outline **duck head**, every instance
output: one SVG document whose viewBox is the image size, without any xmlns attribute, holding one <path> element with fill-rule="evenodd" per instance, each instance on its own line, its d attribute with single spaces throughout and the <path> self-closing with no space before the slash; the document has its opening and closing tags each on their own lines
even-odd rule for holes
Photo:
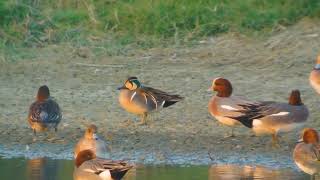
<svg viewBox="0 0 320 180">
<path fill-rule="evenodd" d="M 42 101 L 47 100 L 50 96 L 50 92 L 48 86 L 45 85 L 41 86 L 38 90 L 37 95 L 36 97 L 38 101 Z"/>
<path fill-rule="evenodd" d="M 300 91 L 298 90 L 292 90 L 292 91 L 289 97 L 289 102 L 288 102 L 290 105 L 297 106 L 303 105 L 300 94 Z"/>
<path fill-rule="evenodd" d="M 319 142 L 319 137 L 317 131 L 311 128 L 307 128 L 303 130 L 302 141 L 307 144 L 318 144 Z"/>
<path fill-rule="evenodd" d="M 83 162 L 96 158 L 96 156 L 92 150 L 84 150 L 80 152 L 77 156 L 75 160 L 75 164 L 77 168 L 83 164 L 81 163 L 85 163 Z"/>
<path fill-rule="evenodd" d="M 133 90 L 134 90 L 141 87 L 141 83 L 139 81 L 137 77 L 129 77 L 125 82 L 123 86 L 118 88 L 118 90 L 124 89 Z"/>
<path fill-rule="evenodd" d="M 98 137 L 96 133 L 97 133 L 97 128 L 96 126 L 92 124 L 93 125 L 88 126 L 88 127 L 85 132 L 85 138 L 87 139 L 91 139 L 98 140 Z"/>
<path fill-rule="evenodd" d="M 208 89 L 211 91 L 215 91 L 217 92 L 217 96 L 222 97 L 227 97 L 231 96 L 232 92 L 232 87 L 231 82 L 226 79 L 222 78 L 218 77 L 220 78 L 217 78 L 212 81 L 212 86 Z"/>
</svg>

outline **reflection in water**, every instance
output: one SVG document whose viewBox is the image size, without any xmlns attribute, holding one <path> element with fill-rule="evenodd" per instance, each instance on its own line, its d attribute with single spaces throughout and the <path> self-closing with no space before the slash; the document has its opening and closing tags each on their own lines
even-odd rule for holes
<svg viewBox="0 0 320 180">
<path fill-rule="evenodd" d="M 44 158 L 39 158 L 35 159 L 27 160 L 27 165 L 26 169 L 27 175 L 27 179 L 34 180 L 42 180 L 53 179 L 57 179 L 57 171 L 59 166 L 58 165 L 57 161 L 51 160 Z"/>
<path fill-rule="evenodd" d="M 282 180 L 286 179 L 295 180 L 302 180 L 311 178 L 308 175 L 296 170 L 288 170 L 284 169 L 274 170 L 259 166 L 252 167 L 248 166 L 226 165 L 217 165 L 209 167 L 207 166 L 170 166 L 166 165 L 160 166 L 141 166 L 137 165 L 135 169 L 131 169 L 122 180 L 198 180 L 239 180 L 243 179 L 247 180 L 256 179 L 261 179 Z M 74 162 L 71 160 L 54 160 L 46 158 L 41 158 L 29 160 L 24 158 L 4 159 L 0 159 L 0 180 L 51 180 L 72 180 L 72 176 L 74 167 Z"/>
<path fill-rule="evenodd" d="M 208 179 L 211 180 L 235 180 L 246 179 L 246 180 L 265 179 L 280 180 L 284 179 L 297 180 L 304 179 L 308 178 L 308 176 L 304 174 L 290 171 L 288 170 L 273 170 L 260 166 L 251 167 L 251 166 L 226 165 L 225 165 L 214 165 L 209 168 L 209 172 Z"/>
</svg>

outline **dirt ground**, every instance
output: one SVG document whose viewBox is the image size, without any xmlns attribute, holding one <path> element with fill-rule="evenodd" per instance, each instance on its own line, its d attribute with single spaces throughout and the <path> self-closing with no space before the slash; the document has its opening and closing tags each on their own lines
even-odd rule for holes
<svg viewBox="0 0 320 180">
<path fill-rule="evenodd" d="M 7 157 L 16 156 L 47 156 L 55 158 L 72 158 L 72 147 L 82 135 L 86 126 L 92 123 L 97 125 L 101 136 L 108 141 L 112 149 L 110 156 L 115 159 L 121 158 L 143 163 L 206 164 L 225 163 L 254 164 L 277 166 L 292 166 L 291 154 L 300 132 L 283 134 L 281 140 L 281 148 L 275 150 L 271 146 L 270 136 L 254 137 L 248 128 L 242 126 L 236 129 L 234 138 L 222 138 L 230 129 L 221 125 L 207 112 L 207 104 L 213 93 L 207 91 L 213 78 L 221 76 L 230 80 L 234 88 L 234 94 L 256 100 L 266 100 L 287 101 L 289 93 L 292 89 L 301 89 L 303 101 L 308 107 L 311 113 L 306 126 L 319 129 L 319 104 L 320 98 L 310 86 L 308 80 L 309 74 L 314 65 L 320 46 L 320 24 L 305 19 L 294 26 L 275 32 L 273 36 L 265 39 L 255 39 L 232 33 L 202 41 L 194 47 L 164 48 L 157 48 L 146 50 L 132 50 L 125 56 L 108 57 L 108 56 L 98 58 L 90 53 L 90 49 L 86 49 L 86 58 L 78 56 L 72 47 L 52 46 L 34 51 L 38 56 L 16 62 L 8 62 L 0 61 L 0 154 Z M 185 97 L 184 101 L 152 115 L 147 126 L 136 125 L 138 117 L 123 110 L 119 105 L 117 87 L 121 85 L 128 76 L 137 76 L 144 85 L 179 94 Z M 63 119 L 60 125 L 56 140 L 45 140 L 45 134 L 40 135 L 37 142 L 32 141 L 33 136 L 26 119 L 29 105 L 33 102 L 38 86 L 47 84 L 51 90 L 51 94 L 58 102 L 63 110 Z"/>
</svg>

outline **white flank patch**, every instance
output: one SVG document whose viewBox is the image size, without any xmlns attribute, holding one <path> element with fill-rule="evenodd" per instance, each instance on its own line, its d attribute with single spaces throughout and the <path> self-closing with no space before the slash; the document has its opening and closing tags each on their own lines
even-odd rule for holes
<svg viewBox="0 0 320 180">
<path fill-rule="evenodd" d="M 279 112 L 279 113 L 268 115 L 271 116 L 284 116 L 289 114 L 289 112 Z"/>
<path fill-rule="evenodd" d="M 134 92 L 130 99 L 130 103 L 132 101 L 136 94 L 136 92 Z"/>
<path fill-rule="evenodd" d="M 109 170 L 105 170 L 107 171 L 104 171 L 98 175 L 104 180 L 111 180 L 111 175 Z"/>
<path fill-rule="evenodd" d="M 163 108 L 164 103 L 165 105 L 165 100 L 164 100 L 161 105 Z"/>
<path fill-rule="evenodd" d="M 260 121 L 262 120 L 254 119 L 252 123 L 252 124 L 254 127 L 259 126 L 263 123 Z"/>
<path fill-rule="evenodd" d="M 228 105 L 221 105 L 222 108 L 230 110 L 239 110 Z"/>
</svg>

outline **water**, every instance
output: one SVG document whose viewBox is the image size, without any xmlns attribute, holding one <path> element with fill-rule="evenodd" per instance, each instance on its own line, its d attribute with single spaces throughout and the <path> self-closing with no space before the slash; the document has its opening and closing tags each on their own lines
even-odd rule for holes
<svg viewBox="0 0 320 180">
<path fill-rule="evenodd" d="M 309 179 L 309 176 L 294 169 L 274 169 L 258 166 L 253 166 L 222 165 L 202 166 L 141 166 L 137 165 L 137 168 L 129 171 L 129 173 L 125 176 L 124 180 L 216 180 L 259 179 L 270 179 L 274 180 L 281 179 L 289 179 L 296 180 Z M 68 180 L 72 179 L 73 167 L 73 161 L 69 160 L 54 160 L 46 158 L 29 159 L 19 158 L 15 158 L 13 159 L 0 159 L 0 171 L 1 179 L 6 180 L 24 180 L 22 179 L 31 180 Z"/>
</svg>

